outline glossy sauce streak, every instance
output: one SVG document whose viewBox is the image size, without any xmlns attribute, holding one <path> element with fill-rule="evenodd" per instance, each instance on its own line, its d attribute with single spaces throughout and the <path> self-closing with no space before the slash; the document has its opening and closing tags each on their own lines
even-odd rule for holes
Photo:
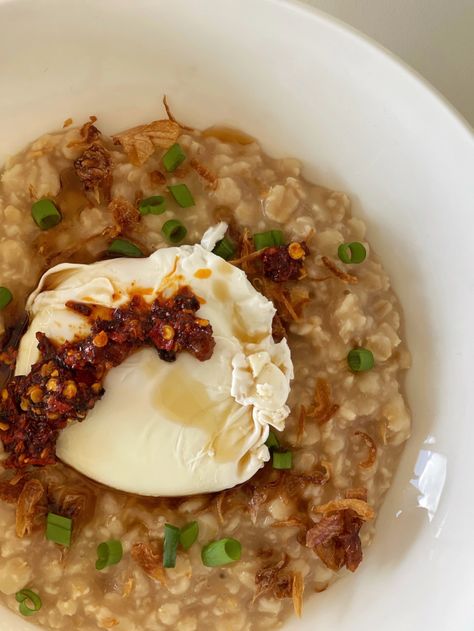
<svg viewBox="0 0 474 631">
<path fill-rule="evenodd" d="M 233 400 L 227 397 L 222 400 L 216 400 L 211 398 L 205 385 L 195 379 L 178 365 L 166 367 L 167 374 L 161 382 L 153 396 L 153 406 L 170 421 L 186 427 L 192 427 L 200 429 L 208 435 L 207 449 L 214 453 L 213 457 L 219 462 L 226 462 L 235 461 L 245 447 L 245 442 L 248 438 L 249 432 L 248 426 L 252 421 L 250 409 L 245 409 Z M 242 417 L 222 432 L 230 415 L 234 414 L 238 411 L 242 412 Z"/>
<path fill-rule="evenodd" d="M 153 290 L 152 288 L 136 287 L 133 282 L 131 286 L 128 291 L 128 294 L 133 297 L 133 295 L 148 296 L 153 294 Z"/>
<path fill-rule="evenodd" d="M 229 288 L 227 283 L 221 280 L 217 280 L 213 283 L 212 287 L 215 297 L 221 302 L 225 302 L 231 298 Z"/>
<path fill-rule="evenodd" d="M 263 332 L 250 333 L 248 329 L 249 325 L 240 312 L 238 305 L 234 305 L 232 312 L 232 321 L 233 333 L 236 338 L 243 343 L 249 343 L 258 344 L 266 337 L 267 333 Z M 217 300 L 224 303 L 230 301 L 231 297 L 228 284 L 224 281 L 220 280 L 215 280 L 212 286 L 213 292 Z"/>
<path fill-rule="evenodd" d="M 217 268 L 220 273 L 224 275 L 227 275 L 232 274 L 235 268 L 230 264 L 225 262 L 220 262 Z"/>
<path fill-rule="evenodd" d="M 74 169 L 74 167 L 63 171 L 60 175 L 61 189 L 54 201 L 59 208 L 63 217 L 73 217 L 82 210 L 91 205 L 85 194 L 81 183 Z"/>
<path fill-rule="evenodd" d="M 212 270 L 207 268 L 202 268 L 197 270 L 194 274 L 195 277 L 199 279 L 205 279 L 209 278 L 212 274 Z"/>
<path fill-rule="evenodd" d="M 247 145 L 256 142 L 255 138 L 239 130 L 230 127 L 222 126 L 212 126 L 202 131 L 202 136 L 207 137 L 214 137 L 223 142 L 236 143 L 236 144 Z"/>
<path fill-rule="evenodd" d="M 238 305 L 234 305 L 232 318 L 233 332 L 236 338 L 240 340 L 243 343 L 258 344 L 266 338 L 267 332 L 260 332 L 250 333 L 248 329 L 249 324 L 245 322 L 245 319 L 240 312 Z"/>
</svg>

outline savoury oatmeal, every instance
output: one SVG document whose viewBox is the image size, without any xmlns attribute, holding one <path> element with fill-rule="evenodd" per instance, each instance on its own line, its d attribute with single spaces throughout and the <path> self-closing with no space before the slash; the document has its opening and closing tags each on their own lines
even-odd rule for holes
<svg viewBox="0 0 474 631">
<path fill-rule="evenodd" d="M 410 430 L 410 416 L 403 394 L 403 376 L 411 360 L 401 336 L 401 309 L 384 268 L 367 243 L 364 221 L 352 216 L 348 196 L 305 181 L 298 159 L 270 159 L 253 138 L 219 126 L 202 132 L 181 125 L 169 114 L 169 119 L 142 125 L 108 138 L 100 133 L 94 117 L 77 129 L 68 119 L 62 132 L 44 135 L 7 162 L 0 181 L 0 328 L 3 383 L 0 434 L 5 449 L 0 487 L 0 596 L 3 604 L 48 629 L 155 631 L 172 628 L 177 631 L 253 631 L 279 628 L 291 612 L 302 615 L 303 598 L 324 590 L 343 572 L 356 570 L 374 534 L 374 522 Z M 166 247 L 198 244 L 208 229 L 218 223 L 223 231 L 212 251 L 244 272 L 255 289 L 274 304 L 273 339 L 288 341 L 294 372 L 288 403 L 289 415 L 282 431 L 271 430 L 266 441 L 271 459 L 248 480 L 217 492 L 173 497 L 148 497 L 116 490 L 91 480 L 55 458 L 53 441 L 36 424 L 34 438 L 17 422 L 53 388 L 55 366 L 43 347 L 42 381 L 12 385 L 17 344 L 25 326 L 25 302 L 45 271 L 62 262 L 90 264 L 116 256 L 140 259 Z M 186 317 L 208 346 L 197 352 L 194 340 L 178 349 L 201 353 L 203 362 L 212 354 L 212 324 L 199 318 L 199 301 Z M 230 539 L 226 560 L 206 558 L 208 543 Z M 99 382 L 93 398 L 77 416 L 64 407 L 65 422 L 80 421 L 104 393 Z M 62 400 L 78 396 L 75 379 L 60 384 Z M 162 359 L 172 362 L 177 347 L 157 345 Z M 165 561 L 170 552 L 163 538 L 178 536 L 170 566 Z M 94 328 L 93 345 L 100 348 L 108 343 Z M 8 408 L 8 397 L 19 396 L 19 409 Z M 224 286 L 220 300 L 229 300 Z M 176 306 L 167 304 L 167 318 Z"/>
</svg>

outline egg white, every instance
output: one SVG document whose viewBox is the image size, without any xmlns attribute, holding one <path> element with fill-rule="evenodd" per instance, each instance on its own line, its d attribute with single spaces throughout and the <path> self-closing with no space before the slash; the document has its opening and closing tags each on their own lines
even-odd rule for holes
<svg viewBox="0 0 474 631">
<path fill-rule="evenodd" d="M 270 457 L 265 442 L 271 424 L 281 429 L 289 412 L 286 402 L 293 373 L 290 354 L 285 340 L 275 345 L 271 335 L 274 306 L 253 288 L 243 272 L 200 246 L 161 249 L 145 259 L 115 259 L 87 265 L 62 264 L 46 273 L 27 303 L 32 321 L 20 344 L 16 372 L 25 375 L 39 357 L 35 335 L 39 330 L 59 343 L 89 333 L 89 325 L 86 319 L 64 307 L 68 299 L 115 307 L 125 304 L 135 291 L 151 302 L 158 294 L 172 295 L 180 286 L 189 285 L 202 303 L 197 315 L 210 321 L 216 343 L 212 358 L 202 363 L 188 353 L 180 353 L 174 363 L 163 362 L 154 348 L 142 348 L 108 373 L 104 381 L 105 393 L 82 423 L 74 423 L 61 432 L 57 445 L 57 455 L 63 461 L 91 478 L 115 488 L 144 495 L 173 496 L 215 491 L 229 488 L 250 478 Z"/>
</svg>

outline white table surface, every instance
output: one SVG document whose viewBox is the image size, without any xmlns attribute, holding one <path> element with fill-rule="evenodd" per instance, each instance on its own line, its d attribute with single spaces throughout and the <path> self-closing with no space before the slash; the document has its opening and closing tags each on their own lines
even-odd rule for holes
<svg viewBox="0 0 474 631">
<path fill-rule="evenodd" d="M 371 37 L 396 54 L 421 74 L 451 102 L 474 128 L 474 0 L 305 0 L 310 4 L 344 21 Z"/>
</svg>

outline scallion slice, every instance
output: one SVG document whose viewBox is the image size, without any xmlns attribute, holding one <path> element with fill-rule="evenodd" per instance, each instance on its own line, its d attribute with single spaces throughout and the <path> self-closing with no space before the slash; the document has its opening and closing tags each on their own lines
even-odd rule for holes
<svg viewBox="0 0 474 631">
<path fill-rule="evenodd" d="M 219 241 L 218 241 L 212 252 L 216 255 L 226 260 L 231 259 L 234 255 L 236 250 L 235 245 L 231 240 L 225 237 Z"/>
<path fill-rule="evenodd" d="M 139 247 L 127 240 L 121 238 L 117 238 L 111 242 L 107 250 L 109 254 L 116 254 L 127 257 L 135 257 L 133 258 L 143 257 L 143 254 Z"/>
<path fill-rule="evenodd" d="M 172 172 L 182 164 L 186 158 L 186 155 L 179 144 L 180 143 L 175 143 L 169 148 L 163 156 L 162 161 L 165 168 L 168 172 Z"/>
<path fill-rule="evenodd" d="M 273 230 L 265 232 L 259 233 L 254 234 L 253 238 L 255 247 L 257 251 L 268 247 L 272 247 L 281 245 L 284 243 L 282 231 L 278 230 Z"/>
<path fill-rule="evenodd" d="M 280 446 L 279 440 L 278 440 L 277 436 L 274 431 L 270 430 L 266 442 L 265 440 L 265 445 L 270 449 L 278 449 Z"/>
<path fill-rule="evenodd" d="M 166 199 L 162 196 L 152 196 L 142 200 L 139 204 L 139 210 L 141 215 L 145 215 L 150 214 L 159 215 L 165 212 L 166 208 Z"/>
<path fill-rule="evenodd" d="M 194 199 L 189 189 L 186 184 L 178 184 L 174 185 L 169 185 L 168 189 L 170 193 L 180 207 L 187 208 L 195 205 Z"/>
<path fill-rule="evenodd" d="M 272 230 L 271 232 L 273 240 L 273 242 L 275 246 L 279 246 L 284 244 L 284 240 L 282 231 L 278 230 Z"/>
<path fill-rule="evenodd" d="M 273 451 L 272 456 L 272 464 L 274 469 L 292 469 L 292 451 Z"/>
<path fill-rule="evenodd" d="M 8 288 L 2 286 L 1 288 L 0 286 L 0 309 L 4 309 L 11 302 L 13 298 L 12 294 Z"/>
<path fill-rule="evenodd" d="M 225 565 L 240 560 L 242 547 L 238 540 L 231 538 L 224 538 L 210 543 L 203 547 L 201 552 L 201 556 L 203 564 L 208 567 L 215 567 Z"/>
<path fill-rule="evenodd" d="M 48 199 L 41 199 L 34 203 L 31 208 L 32 217 L 36 223 L 43 231 L 54 227 L 62 221 L 62 217 L 59 211 L 53 202 Z"/>
<path fill-rule="evenodd" d="M 15 594 L 16 599 L 19 604 L 19 610 L 22 615 L 27 617 L 32 615 L 40 610 L 42 606 L 42 602 L 40 596 L 33 591 L 29 589 L 22 589 Z"/>
<path fill-rule="evenodd" d="M 347 357 L 347 361 L 350 369 L 354 372 L 362 372 L 367 371 L 373 368 L 375 364 L 374 356 L 370 350 L 361 347 L 353 349 L 348 353 Z"/>
<path fill-rule="evenodd" d="M 199 527 L 197 521 L 193 521 L 188 524 L 181 529 L 180 534 L 180 542 L 184 550 L 188 550 L 193 544 L 196 540 L 198 536 L 199 532 Z"/>
<path fill-rule="evenodd" d="M 177 550 L 180 539 L 180 529 L 170 524 L 166 523 L 164 527 L 163 561 L 163 566 L 166 568 L 174 568 L 176 565 Z"/>
<path fill-rule="evenodd" d="M 187 233 L 187 230 L 183 224 L 178 220 L 167 220 L 162 227 L 162 232 L 168 242 L 173 243 L 173 244 L 178 243 L 184 239 Z"/>
<path fill-rule="evenodd" d="M 349 243 L 344 243 L 339 246 L 338 251 L 338 256 L 340 260 L 344 263 L 349 264 L 360 264 L 365 260 L 366 256 L 366 248 L 362 243 L 358 242 L 353 242 Z"/>
<path fill-rule="evenodd" d="M 117 564 L 121 561 L 123 554 L 123 549 L 121 541 L 117 540 L 109 540 L 98 545 L 97 550 L 97 554 L 96 569 L 100 571 L 109 566 Z"/>
<path fill-rule="evenodd" d="M 48 513 L 47 518 L 46 531 L 45 535 L 47 540 L 51 541 L 69 548 L 71 543 L 72 533 L 72 526 L 73 524 L 72 519 L 52 513 Z"/>
</svg>

